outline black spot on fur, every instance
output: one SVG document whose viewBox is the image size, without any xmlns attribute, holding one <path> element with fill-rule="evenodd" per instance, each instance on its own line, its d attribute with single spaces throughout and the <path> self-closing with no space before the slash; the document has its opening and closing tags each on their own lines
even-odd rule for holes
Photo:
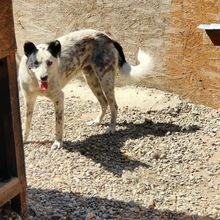
<svg viewBox="0 0 220 220">
<path fill-rule="evenodd" d="M 119 56 L 119 65 L 121 68 L 126 61 L 125 56 L 123 50 L 123 49 L 119 43 L 115 41 L 113 43 L 118 52 Z"/>
<path fill-rule="evenodd" d="M 118 110 L 118 107 L 116 103 L 115 104 L 115 109 Z"/>
<path fill-rule="evenodd" d="M 27 66 L 29 70 L 34 69 L 32 68 L 37 68 L 39 66 L 39 62 L 38 62 L 36 57 L 37 55 L 38 50 L 35 51 L 28 55 Z"/>
<path fill-rule="evenodd" d="M 92 84 L 94 88 L 99 88 L 100 86 L 99 82 L 97 80 L 96 82 L 92 82 L 94 83 Z"/>
<path fill-rule="evenodd" d="M 111 72 L 114 71 L 114 66 L 110 65 L 110 67 L 109 65 L 105 71 L 105 73 Z"/>
<path fill-rule="evenodd" d="M 102 96 L 102 93 L 101 92 L 97 92 L 97 96 Z"/>
</svg>

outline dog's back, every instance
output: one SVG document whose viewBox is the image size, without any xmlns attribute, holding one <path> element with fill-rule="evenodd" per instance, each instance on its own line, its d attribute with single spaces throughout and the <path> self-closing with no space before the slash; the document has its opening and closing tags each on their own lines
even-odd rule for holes
<svg viewBox="0 0 220 220">
<path fill-rule="evenodd" d="M 114 45 L 112 39 L 107 35 L 102 32 L 88 29 L 90 30 L 86 30 L 76 31 L 57 39 L 61 42 L 62 47 L 60 59 L 60 67 L 61 83 L 64 87 L 68 81 L 72 79 L 75 75 L 81 71 L 86 67 L 90 65 L 100 65 L 102 61 L 103 69 L 109 61 L 113 59 L 117 61 L 115 61 L 117 64 L 118 57 L 117 50 Z"/>
</svg>

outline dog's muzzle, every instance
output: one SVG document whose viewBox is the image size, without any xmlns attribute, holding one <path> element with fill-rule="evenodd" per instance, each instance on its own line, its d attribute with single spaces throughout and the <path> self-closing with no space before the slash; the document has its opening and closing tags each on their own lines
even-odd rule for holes
<svg viewBox="0 0 220 220">
<path fill-rule="evenodd" d="M 47 83 L 48 76 L 43 76 L 42 78 L 41 76 L 41 81 L 39 83 L 39 88 L 44 91 L 48 89 L 48 81 Z"/>
</svg>

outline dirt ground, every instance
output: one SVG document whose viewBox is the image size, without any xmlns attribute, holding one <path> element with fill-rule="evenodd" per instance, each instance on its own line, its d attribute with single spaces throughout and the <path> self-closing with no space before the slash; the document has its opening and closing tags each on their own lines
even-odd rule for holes
<svg viewBox="0 0 220 220">
<path fill-rule="evenodd" d="M 87 122 L 95 117 L 98 113 L 99 107 L 96 100 L 86 84 L 81 81 L 75 80 L 65 87 L 65 120 L 64 149 L 51 150 L 54 131 L 54 112 L 52 102 L 43 98 L 39 99 L 35 108 L 31 132 L 28 142 L 24 144 L 28 187 L 27 189 L 28 215 L 23 219 L 43 219 L 102 220 L 106 219 L 119 220 L 164 220 L 214 220 L 219 219 L 220 202 L 219 198 L 220 168 L 219 160 L 220 154 L 219 111 L 204 107 L 184 102 L 176 95 L 159 91 L 155 89 L 148 89 L 134 86 L 116 87 L 116 97 L 119 107 L 119 111 L 115 135 L 106 135 L 105 131 L 109 121 L 109 112 L 101 125 L 96 127 L 87 126 Z M 22 122 L 24 119 L 24 104 L 21 96 L 21 104 Z"/>
<path fill-rule="evenodd" d="M 157 110 L 161 110 L 168 107 L 172 107 L 171 108 L 176 106 L 181 102 L 181 98 L 178 96 L 173 96 L 156 89 L 149 90 L 149 91 L 142 87 L 132 86 L 128 86 L 126 85 L 122 87 L 116 87 L 116 89 L 115 93 L 117 102 L 120 107 L 137 107 L 142 109 L 146 111 L 150 110 L 154 111 Z M 73 81 L 64 88 L 65 96 L 67 98 L 72 97 L 70 96 L 75 96 L 80 98 L 80 100 L 87 101 L 91 101 L 96 102 L 96 98 L 95 97 L 91 92 L 89 88 L 85 83 L 85 82 L 78 80 L 74 81 Z"/>
<path fill-rule="evenodd" d="M 16 219 L 31 220 L 48 219 L 71 220 L 102 220 L 106 219 L 117 220 L 216 220 L 220 218 L 220 165 L 219 161 L 220 155 L 219 111 L 211 109 L 206 107 L 183 102 L 180 97 L 170 93 L 165 93 L 155 89 L 150 89 L 134 86 L 116 87 L 116 97 L 119 109 L 116 131 L 115 135 L 106 135 L 105 131 L 110 119 L 108 114 L 100 126 L 92 127 L 85 124 L 98 114 L 99 108 L 97 101 L 86 84 L 82 81 L 76 80 L 67 85 L 64 90 L 65 96 L 65 108 L 64 149 L 51 150 L 55 124 L 53 104 L 45 98 L 39 98 L 35 108 L 30 137 L 24 145 L 27 180 L 27 197 L 28 211 L 27 215 L 20 217 L 16 214 L 6 209 L 0 213 L 4 220 L 16 215 Z M 20 93 L 21 114 L 23 123 L 25 109 L 23 99 Z"/>
</svg>

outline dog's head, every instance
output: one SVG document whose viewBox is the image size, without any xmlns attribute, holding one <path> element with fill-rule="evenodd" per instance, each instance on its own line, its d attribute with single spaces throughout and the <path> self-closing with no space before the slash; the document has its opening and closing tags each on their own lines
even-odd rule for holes
<svg viewBox="0 0 220 220">
<path fill-rule="evenodd" d="M 24 45 L 24 52 L 27 58 L 27 67 L 36 78 L 39 84 L 40 89 L 45 90 L 48 88 L 48 84 L 50 80 L 54 73 L 58 71 L 59 60 L 59 56 L 61 52 L 61 46 L 60 42 L 57 40 L 47 44 L 42 44 L 37 46 L 37 47 L 31 42 L 26 42 Z"/>
</svg>

